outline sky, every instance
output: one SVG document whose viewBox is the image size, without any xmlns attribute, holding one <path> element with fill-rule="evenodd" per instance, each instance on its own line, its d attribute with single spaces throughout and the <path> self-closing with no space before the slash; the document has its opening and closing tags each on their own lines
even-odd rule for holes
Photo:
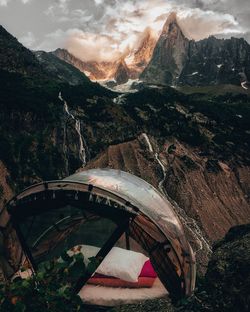
<svg viewBox="0 0 250 312">
<path fill-rule="evenodd" d="M 40 50 L 51 51 L 57 48 L 66 48 L 76 56 L 83 60 L 109 61 L 124 55 L 136 48 L 144 30 L 148 27 L 152 28 L 154 35 L 158 37 L 169 14 L 173 11 L 177 12 L 178 21 L 185 35 L 190 39 L 199 40 L 212 35 L 219 37 L 244 37 L 250 44 L 250 0 L 128 0 L 7 0 L 0 0 L 0 23 L 25 46 L 33 50 Z"/>
</svg>

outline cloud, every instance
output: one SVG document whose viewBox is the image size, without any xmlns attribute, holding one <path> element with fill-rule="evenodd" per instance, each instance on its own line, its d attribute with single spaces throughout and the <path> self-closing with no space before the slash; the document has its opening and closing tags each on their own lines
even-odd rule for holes
<svg viewBox="0 0 250 312">
<path fill-rule="evenodd" d="M 34 34 L 32 32 L 28 32 L 28 33 L 21 37 L 19 37 L 19 40 L 25 47 L 32 48 L 36 41 Z"/>
<path fill-rule="evenodd" d="M 9 0 L 0 0 L 0 6 L 7 6 L 7 4 L 11 1 Z"/>
<path fill-rule="evenodd" d="M 53 1 L 54 3 L 50 5 L 49 6 L 45 12 L 44 11 L 45 15 L 46 15 L 52 18 L 63 17 L 67 17 L 67 16 L 69 13 L 69 5 L 71 0 L 58 0 L 56 1 L 57 2 Z M 62 21 L 65 21 L 65 19 L 62 19 Z"/>
<path fill-rule="evenodd" d="M 242 28 L 233 16 L 229 14 L 220 13 L 212 11 L 203 11 L 197 8 L 187 11 L 180 11 L 178 15 L 179 23 L 184 32 L 187 37 L 191 39 L 198 40 L 205 38 L 211 35 L 217 35 L 238 34 L 244 32 L 244 28 Z"/>
<path fill-rule="evenodd" d="M 56 49 L 60 47 L 65 47 L 65 43 L 67 39 L 68 33 L 70 33 L 70 29 L 69 31 L 64 31 L 61 29 L 57 29 L 56 31 L 49 33 L 44 36 L 43 41 L 39 44 L 35 46 L 34 50 L 38 50 L 51 51 Z"/>
<path fill-rule="evenodd" d="M 97 5 L 103 4 L 104 0 L 94 0 L 96 5 L 99 6 Z"/>
<path fill-rule="evenodd" d="M 211 0 L 102 0 L 86 0 L 82 1 L 78 0 L 55 0 L 53 1 L 47 1 L 47 9 L 43 8 L 43 15 L 48 25 L 48 33 L 42 34 L 43 38 L 41 37 L 32 44 L 31 37 L 26 39 L 33 49 L 42 49 L 48 51 L 54 50 L 59 47 L 66 48 L 82 60 L 110 60 L 125 55 L 131 50 L 136 48 L 145 29 L 149 27 L 159 36 L 163 26 L 170 12 L 176 11 L 178 16 L 178 21 L 187 37 L 197 40 L 202 39 L 211 35 L 216 35 L 222 37 L 227 37 L 231 35 L 238 36 L 245 34 L 246 38 L 250 38 L 250 24 L 249 12 L 247 5 L 248 0 L 223 0 L 219 1 Z M 27 2 L 29 0 L 18 0 Z M 238 8 L 237 3 L 242 7 Z"/>
<path fill-rule="evenodd" d="M 0 6 L 6 6 L 7 8 L 7 5 L 13 0 L 0 0 Z M 33 0 L 19 0 L 24 4 L 26 4 L 32 1 Z"/>
<path fill-rule="evenodd" d="M 56 41 L 61 43 L 76 56 L 84 60 L 108 60 L 125 54 L 136 47 L 141 35 L 146 28 L 150 27 L 159 35 L 165 22 L 167 17 L 171 11 L 177 11 L 179 22 L 187 37 L 197 40 L 213 35 L 241 34 L 246 31 L 239 23 L 232 14 L 225 13 L 219 11 L 207 10 L 204 5 L 208 3 L 215 5 L 215 0 L 210 0 L 206 1 L 196 0 L 199 7 L 193 5 L 195 1 L 189 1 L 181 3 L 177 0 L 176 1 L 154 0 L 148 1 L 136 0 L 132 1 L 114 0 L 95 0 L 95 3 L 85 2 L 84 8 L 74 8 L 69 1 L 64 0 L 63 4 L 68 6 L 60 9 L 60 3 L 57 3 L 57 9 L 53 8 L 54 19 L 62 21 L 69 22 L 75 28 L 62 32 L 53 34 L 52 37 L 56 36 Z"/>
<path fill-rule="evenodd" d="M 122 53 L 117 45 L 117 42 L 111 37 L 113 36 L 95 34 L 91 33 L 86 33 L 79 30 L 71 30 L 68 34 L 68 38 L 65 43 L 66 48 L 74 55 L 80 59 L 87 61 L 107 61 L 114 60 L 121 57 Z"/>
<path fill-rule="evenodd" d="M 108 60 L 119 58 L 122 54 L 117 48 L 117 42 L 111 37 L 113 36 L 94 34 L 96 33 L 87 33 L 75 28 L 76 29 L 69 29 L 66 31 L 59 29 L 52 33 L 46 35 L 42 43 L 35 48 L 38 50 L 53 51 L 59 47 L 63 48 L 67 48 L 71 53 L 80 59 L 84 61 L 92 61 L 96 60 L 101 61 L 110 61 Z"/>
</svg>

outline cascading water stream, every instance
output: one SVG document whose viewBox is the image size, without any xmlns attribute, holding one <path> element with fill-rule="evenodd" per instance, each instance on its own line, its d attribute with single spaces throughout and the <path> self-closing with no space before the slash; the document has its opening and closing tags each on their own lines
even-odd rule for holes
<svg viewBox="0 0 250 312">
<path fill-rule="evenodd" d="M 64 104 L 64 109 L 67 114 L 75 123 L 75 129 L 78 135 L 79 139 L 79 143 L 80 147 L 79 152 L 79 157 L 82 163 L 83 168 L 86 164 L 86 150 L 84 147 L 84 139 L 81 134 L 81 125 L 80 120 L 77 119 L 69 110 L 67 103 L 63 98 L 61 93 L 60 91 L 58 97 Z M 65 150 L 65 145 L 64 148 Z"/>
<path fill-rule="evenodd" d="M 162 170 L 163 176 L 158 185 L 158 187 L 162 194 L 172 203 L 175 210 L 183 225 L 188 229 L 192 236 L 195 240 L 197 244 L 198 248 L 195 252 L 196 253 L 202 250 L 203 250 L 207 253 L 205 254 L 210 254 L 212 251 L 210 245 L 206 239 L 203 235 L 201 230 L 195 219 L 192 218 L 187 215 L 184 209 L 183 209 L 168 195 L 163 186 L 164 183 L 166 179 L 167 174 L 167 170 L 164 165 L 162 161 L 160 159 L 158 153 L 155 153 L 153 149 L 152 145 L 148 136 L 145 132 L 142 135 L 146 142 L 150 153 L 154 154 L 154 157 L 156 161 L 160 166 Z"/>
</svg>

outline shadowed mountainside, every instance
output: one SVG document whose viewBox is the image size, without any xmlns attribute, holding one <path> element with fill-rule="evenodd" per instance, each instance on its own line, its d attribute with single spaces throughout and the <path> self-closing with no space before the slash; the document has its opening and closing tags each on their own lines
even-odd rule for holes
<svg viewBox="0 0 250 312">
<path fill-rule="evenodd" d="M 1 145 L 0 156 L 2 172 L 0 179 L 1 186 L 0 191 L 2 205 L 15 193 L 25 187 L 42 180 L 49 180 L 65 177 L 79 169 L 83 171 L 86 159 L 87 164 L 86 168 L 101 167 L 111 167 L 134 173 L 155 186 L 173 202 L 176 211 L 185 227 L 186 232 L 198 256 L 201 269 L 206 263 L 210 249 L 210 242 L 222 237 L 232 225 L 250 222 L 249 199 L 250 131 L 249 127 L 250 111 L 250 99 L 248 94 L 236 93 L 225 93 L 217 95 L 193 93 L 184 94 L 169 87 L 145 88 L 133 94 L 121 94 L 112 92 L 86 79 L 80 85 L 72 85 L 58 78 L 58 69 L 49 64 L 44 67 L 42 63 L 5 31 L 0 36 L 0 42 L 8 41 L 9 56 L 20 51 L 20 57 L 13 57 L 7 62 L 4 55 L 0 54 L 5 66 L 0 72 L 0 108 L 0 139 Z M 30 71 L 22 60 L 29 58 L 32 65 Z M 60 67 L 65 65 L 60 60 Z M 46 62 L 51 62 L 49 57 Z"/>
</svg>

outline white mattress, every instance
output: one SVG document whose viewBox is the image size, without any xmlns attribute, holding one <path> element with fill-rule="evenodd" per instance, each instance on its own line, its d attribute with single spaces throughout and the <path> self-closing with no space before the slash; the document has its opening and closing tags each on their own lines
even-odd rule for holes
<svg viewBox="0 0 250 312">
<path fill-rule="evenodd" d="M 131 288 L 117 288 L 101 286 L 91 285 L 86 285 L 80 290 L 79 295 L 84 302 L 84 303 L 92 305 L 109 306 L 117 306 L 119 305 L 136 303 L 140 301 L 151 299 L 161 298 L 167 296 L 168 292 L 167 291 L 158 278 L 157 277 L 152 288 L 137 288 L 139 289 Z"/>
</svg>

